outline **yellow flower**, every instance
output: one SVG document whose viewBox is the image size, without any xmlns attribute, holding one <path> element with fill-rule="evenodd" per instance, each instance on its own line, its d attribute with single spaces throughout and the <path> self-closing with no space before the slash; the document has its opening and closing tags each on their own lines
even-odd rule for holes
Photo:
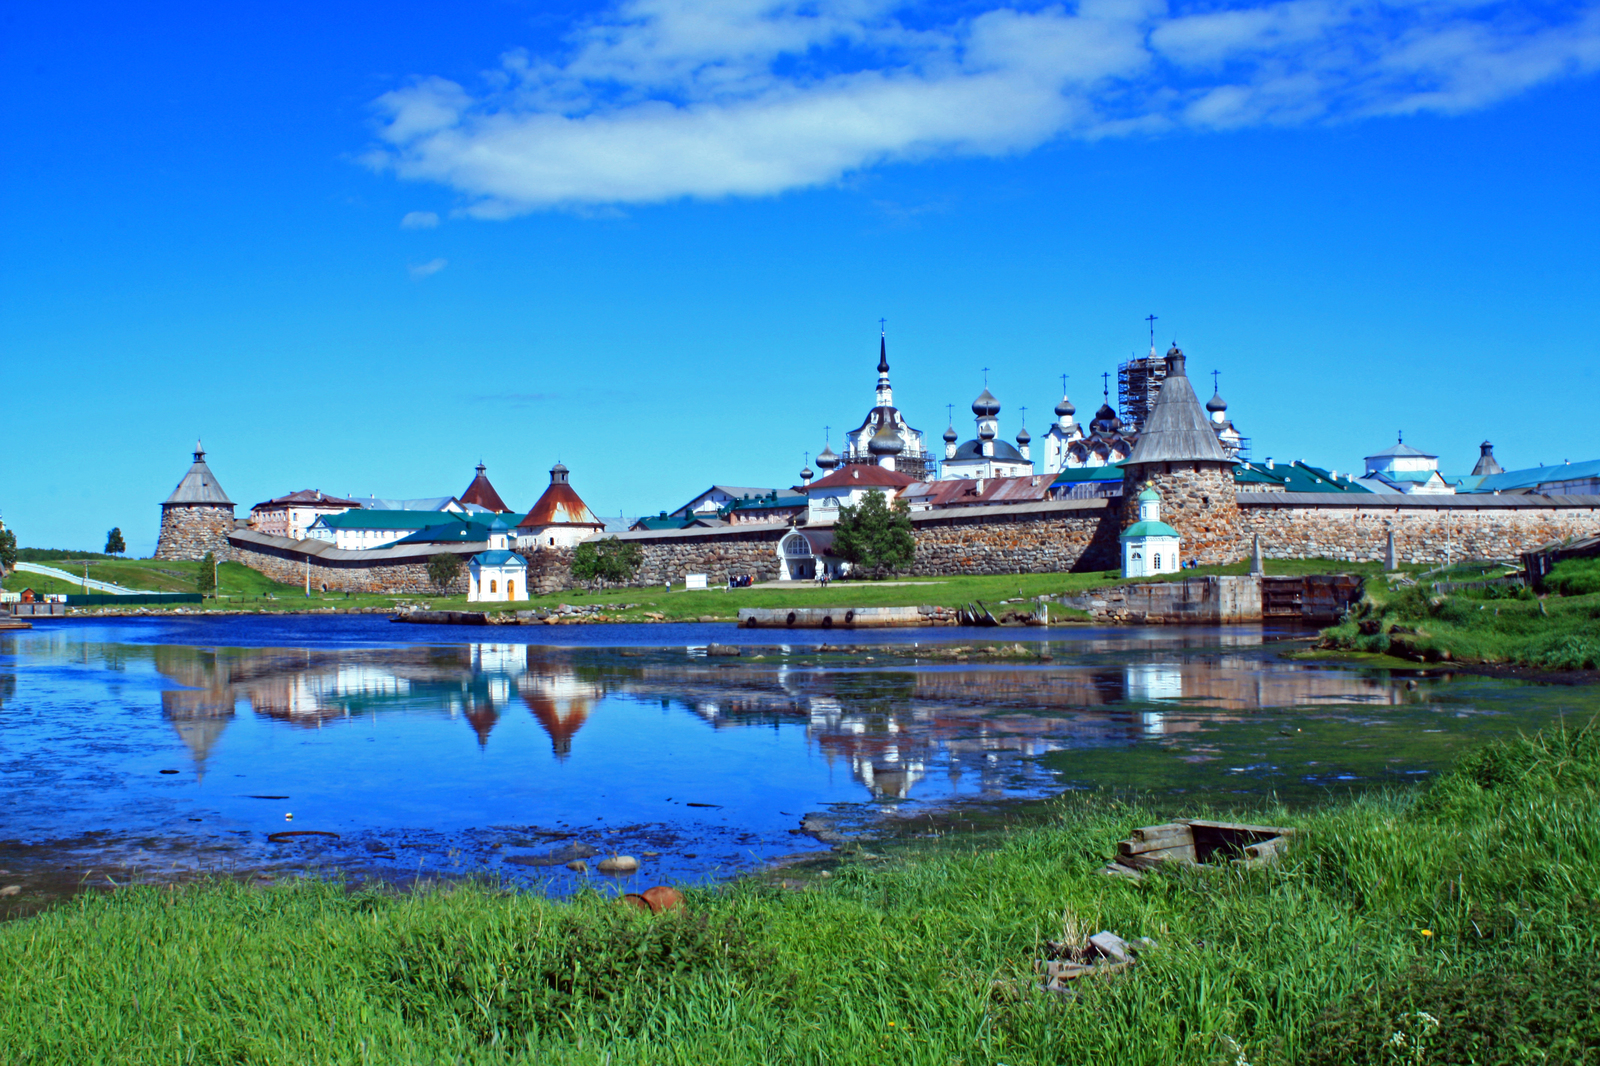
<svg viewBox="0 0 1600 1066">
<path fill-rule="evenodd" d="M 1432 931 L 1428 929 L 1420 930 L 1420 934 L 1425 937 L 1431 937 L 1434 935 Z"/>
</svg>

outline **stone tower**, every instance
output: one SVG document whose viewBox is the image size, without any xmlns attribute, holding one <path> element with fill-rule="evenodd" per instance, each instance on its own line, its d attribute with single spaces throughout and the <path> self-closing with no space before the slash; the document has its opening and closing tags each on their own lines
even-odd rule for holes
<svg viewBox="0 0 1600 1066">
<path fill-rule="evenodd" d="M 1132 503 L 1147 488 L 1159 493 L 1164 521 L 1178 531 L 1189 558 L 1206 565 L 1231 562 L 1243 556 L 1239 540 L 1240 518 L 1233 475 L 1234 464 L 1219 441 L 1186 375 L 1184 353 L 1175 346 L 1167 352 L 1165 374 L 1132 453 L 1124 465 L 1123 528 L 1138 520 Z"/>
<path fill-rule="evenodd" d="M 201 560 L 208 551 L 214 552 L 219 560 L 227 558 L 230 547 L 227 537 L 235 528 L 234 505 L 221 488 L 205 461 L 203 446 L 197 441 L 192 465 L 170 496 L 162 504 L 161 524 L 155 559 Z"/>
</svg>

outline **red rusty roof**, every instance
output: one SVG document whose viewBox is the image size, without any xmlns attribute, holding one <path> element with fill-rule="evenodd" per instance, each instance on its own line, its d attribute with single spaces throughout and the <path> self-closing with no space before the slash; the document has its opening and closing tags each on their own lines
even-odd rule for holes
<svg viewBox="0 0 1600 1066">
<path fill-rule="evenodd" d="M 916 483 L 917 478 L 873 464 L 856 463 L 843 466 L 827 476 L 810 484 L 809 491 L 814 494 L 818 489 L 874 487 L 898 489 Z"/>
<path fill-rule="evenodd" d="M 462 504 L 473 504 L 495 513 L 509 513 L 513 510 L 505 504 L 486 476 L 486 467 L 480 462 L 476 468 L 476 476 L 459 499 Z"/>
<path fill-rule="evenodd" d="M 1018 503 L 1042 500 L 1048 497 L 1053 479 L 1049 474 L 1031 476 L 977 479 L 954 479 L 919 483 L 904 490 L 901 495 L 908 503 L 925 505 L 937 508 L 984 504 Z"/>
<path fill-rule="evenodd" d="M 592 526 L 599 530 L 604 529 L 604 523 L 598 519 L 566 481 L 554 479 L 532 509 L 519 525 L 518 529 L 556 525 L 579 525 Z"/>
<path fill-rule="evenodd" d="M 309 506 L 336 509 L 358 509 L 363 506 L 362 501 L 342 498 L 309 489 L 301 490 L 260 503 L 252 507 L 252 511 L 283 508 L 291 506 Z"/>
</svg>

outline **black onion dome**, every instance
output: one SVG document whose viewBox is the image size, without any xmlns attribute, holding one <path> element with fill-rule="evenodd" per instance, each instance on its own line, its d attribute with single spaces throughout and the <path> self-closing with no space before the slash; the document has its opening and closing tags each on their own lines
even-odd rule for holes
<svg viewBox="0 0 1600 1066">
<path fill-rule="evenodd" d="M 943 440 L 947 443 L 955 443 L 959 438 L 957 432 L 951 424 L 943 434 Z"/>
<path fill-rule="evenodd" d="M 1016 438 L 1019 445 L 1026 444 L 1031 441 L 1031 436 L 1028 432 L 1025 426 L 1020 428 Z"/>
<path fill-rule="evenodd" d="M 1225 400 L 1221 396 L 1218 390 L 1206 404 L 1206 409 L 1208 412 L 1217 413 L 1226 411 L 1227 405 Z"/>
<path fill-rule="evenodd" d="M 1057 415 L 1063 417 L 1075 414 L 1075 408 L 1068 397 L 1065 394 L 1062 399 L 1056 406 L 1054 410 Z"/>
<path fill-rule="evenodd" d="M 899 435 L 886 419 L 883 424 L 870 440 L 868 444 L 868 449 L 871 454 L 881 456 L 900 454 L 904 449 L 904 444 Z"/>
<path fill-rule="evenodd" d="M 816 465 L 824 470 L 831 470 L 835 468 L 839 465 L 840 460 L 836 453 L 833 453 L 830 446 L 825 445 L 824 451 L 816 456 Z"/>
<path fill-rule="evenodd" d="M 993 417 L 999 414 L 1000 405 L 997 399 L 985 388 L 978 398 L 974 400 L 971 408 L 974 414 L 979 417 Z"/>
<path fill-rule="evenodd" d="M 800 473 L 800 477 L 802 481 L 809 481 L 815 476 L 814 473 L 809 466 L 805 466 Z"/>
</svg>

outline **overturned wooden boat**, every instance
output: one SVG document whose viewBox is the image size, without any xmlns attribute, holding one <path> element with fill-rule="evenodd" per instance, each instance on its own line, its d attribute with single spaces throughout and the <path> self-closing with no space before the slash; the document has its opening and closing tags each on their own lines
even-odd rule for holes
<svg viewBox="0 0 1600 1066">
<path fill-rule="evenodd" d="M 1134 829 L 1129 839 L 1119 842 L 1117 858 L 1105 869 L 1107 873 L 1135 875 L 1164 863 L 1221 865 L 1230 864 L 1258 865 L 1274 861 L 1285 849 L 1295 830 L 1289 828 L 1194 819 L 1178 821 Z"/>
</svg>

